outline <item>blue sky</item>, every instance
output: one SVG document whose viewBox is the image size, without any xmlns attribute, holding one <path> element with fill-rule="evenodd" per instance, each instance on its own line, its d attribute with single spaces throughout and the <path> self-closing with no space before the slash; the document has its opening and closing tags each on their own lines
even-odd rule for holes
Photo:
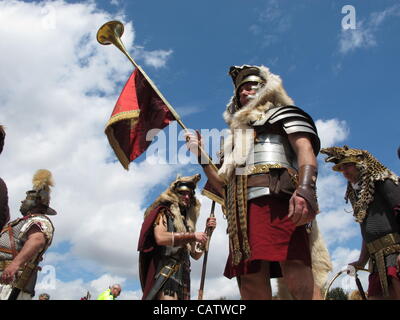
<svg viewBox="0 0 400 320">
<path fill-rule="evenodd" d="M 18 217 L 17 205 L 28 188 L 33 172 L 43 166 L 52 170 L 57 184 L 53 197 L 53 205 L 60 213 L 55 219 L 56 231 L 54 242 L 44 263 L 55 267 L 58 282 L 55 289 L 48 290 L 56 299 L 77 299 L 89 290 L 96 295 L 112 281 L 123 282 L 124 294 L 121 298 L 137 299 L 140 295 L 137 273 L 136 240 L 144 210 L 178 173 L 189 174 L 201 171 L 197 165 L 166 165 L 155 168 L 145 162 L 145 154 L 135 162 L 128 173 L 116 162 L 103 131 L 119 93 L 132 70 L 130 63 L 116 48 L 99 46 L 94 38 L 100 24 L 112 19 L 122 20 L 126 26 L 124 42 L 131 54 L 153 80 L 166 98 L 178 111 L 187 127 L 195 129 L 225 129 L 222 113 L 233 91 L 227 72 L 231 65 L 252 64 L 268 66 L 273 73 L 279 74 L 289 95 L 316 120 L 325 146 L 335 143 L 369 150 L 388 167 L 398 174 L 400 162 L 396 155 L 399 134 L 397 102 L 400 96 L 398 83 L 400 47 L 396 30 L 400 30 L 400 6 L 397 1 L 273 1 L 242 0 L 218 1 L 48 1 L 4 1 L 0 2 L 0 29 L 2 58 L 0 62 L 0 122 L 7 126 L 6 146 L 1 158 L 1 175 L 8 185 L 13 219 Z M 336 270 L 357 258 L 360 239 L 357 226 L 343 201 L 345 186 L 343 179 L 320 162 L 319 198 L 322 211 L 318 218 L 322 233 L 328 245 Z M 209 297 L 216 298 L 220 294 L 233 298 L 239 297 L 235 282 L 221 278 L 227 248 L 224 219 L 220 219 L 214 241 L 220 244 L 210 256 Z M 356 30 L 342 30 L 343 5 L 353 5 L 356 15 Z M 193 265 L 194 287 L 191 294 L 196 294 L 201 262 Z M 203 198 L 203 210 L 198 229 L 203 229 L 210 202 Z M 219 292 L 213 292 L 212 287 L 225 288 Z"/>
<path fill-rule="evenodd" d="M 299 106 L 306 110 L 316 118 L 340 118 L 346 120 L 351 132 L 347 143 L 368 149 L 389 166 L 395 168 L 398 164 L 395 151 L 399 143 L 395 138 L 399 133 L 395 114 L 398 84 L 396 80 L 400 67 L 398 63 L 399 44 L 393 31 L 399 28 L 399 10 L 396 1 L 355 1 L 351 3 L 344 1 L 228 1 L 205 1 L 199 2 L 171 1 L 148 4 L 137 0 L 122 4 L 128 17 L 132 19 L 136 32 L 136 43 L 150 49 L 161 48 L 173 50 L 165 68 L 161 70 L 146 69 L 172 105 L 181 108 L 194 105 L 200 112 L 184 118 L 186 124 L 194 128 L 206 122 L 208 127 L 224 128 L 222 117 L 207 117 L 208 110 L 222 109 L 231 95 L 231 83 L 226 75 L 229 65 L 252 64 L 263 64 L 282 77 L 287 90 Z M 356 11 L 357 24 L 363 23 L 358 32 L 372 38 L 373 44 L 365 40 L 359 46 L 344 52 L 340 51 L 342 13 L 341 8 L 347 4 L 353 5 Z M 372 16 L 393 8 L 376 28 L 372 26 Z M 393 150 L 381 150 L 382 141 Z"/>
</svg>

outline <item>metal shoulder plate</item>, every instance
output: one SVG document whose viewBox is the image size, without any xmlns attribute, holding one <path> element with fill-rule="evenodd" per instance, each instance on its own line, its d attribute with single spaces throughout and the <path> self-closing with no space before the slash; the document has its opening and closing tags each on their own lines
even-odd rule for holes
<svg viewBox="0 0 400 320">
<path fill-rule="evenodd" d="M 273 108 L 265 112 L 263 117 L 258 120 L 251 123 L 251 126 L 258 127 L 270 124 L 270 125 L 275 124 L 281 122 L 284 130 L 288 135 L 298 132 L 305 132 L 310 134 L 315 155 L 319 154 L 320 146 L 320 140 L 318 136 L 317 129 L 313 120 L 310 115 L 309 115 L 301 109 L 295 106 L 285 106 L 281 107 Z"/>
</svg>

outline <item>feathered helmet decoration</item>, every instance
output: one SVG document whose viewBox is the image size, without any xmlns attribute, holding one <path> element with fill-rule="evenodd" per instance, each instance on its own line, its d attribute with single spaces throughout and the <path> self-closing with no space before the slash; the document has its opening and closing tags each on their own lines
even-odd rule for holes
<svg viewBox="0 0 400 320">
<path fill-rule="evenodd" d="M 54 182 L 52 174 L 49 170 L 44 169 L 40 169 L 34 174 L 32 181 L 33 185 L 33 189 L 26 192 L 26 198 L 21 207 L 21 211 L 24 215 L 33 208 L 38 208 L 43 210 L 43 214 L 50 215 L 56 215 L 57 213 L 55 210 L 49 207 L 50 201 L 50 195 L 51 189 L 49 188 L 54 186 Z"/>
</svg>

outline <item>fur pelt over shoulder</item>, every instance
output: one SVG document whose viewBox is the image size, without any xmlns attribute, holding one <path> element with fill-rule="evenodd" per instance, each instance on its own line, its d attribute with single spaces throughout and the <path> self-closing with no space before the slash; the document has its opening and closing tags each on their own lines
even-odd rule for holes
<svg viewBox="0 0 400 320">
<path fill-rule="evenodd" d="M 225 140 L 224 147 L 224 163 L 219 171 L 219 175 L 224 179 L 228 179 L 235 167 L 244 165 L 250 151 L 245 148 L 251 146 L 254 138 L 253 132 L 246 129 L 252 129 L 249 122 L 258 120 L 265 112 L 272 108 L 285 106 L 294 105 L 294 101 L 289 97 L 284 88 L 280 77 L 270 72 L 268 68 L 264 66 L 259 66 L 260 76 L 266 80 L 266 84 L 258 90 L 256 97 L 235 113 L 230 112 L 235 109 L 231 104 L 236 104 L 235 89 L 233 95 L 229 102 L 223 115 L 224 119 L 231 129 L 230 133 Z M 242 148 L 234 148 L 235 145 L 240 145 Z"/>
<path fill-rule="evenodd" d="M 170 210 L 174 217 L 174 225 L 178 233 L 179 232 L 194 232 L 196 229 L 196 224 L 200 211 L 201 204 L 197 198 L 193 196 L 191 205 L 186 210 L 186 217 L 185 221 L 188 228 L 187 230 L 184 223 L 182 217 L 180 207 L 181 201 L 179 196 L 176 191 L 176 187 L 181 183 L 192 183 L 196 186 L 201 177 L 198 173 L 196 175 L 185 177 L 180 177 L 178 176 L 176 180 L 170 184 L 170 186 L 157 198 L 145 212 L 144 217 L 146 217 L 151 211 L 160 206 L 167 206 Z"/>
</svg>

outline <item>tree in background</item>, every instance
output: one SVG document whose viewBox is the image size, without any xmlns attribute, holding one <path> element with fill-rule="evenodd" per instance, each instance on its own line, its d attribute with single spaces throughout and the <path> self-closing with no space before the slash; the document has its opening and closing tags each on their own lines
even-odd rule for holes
<svg viewBox="0 0 400 320">
<path fill-rule="evenodd" d="M 327 300 L 348 300 L 348 296 L 347 295 L 343 289 L 339 287 L 336 287 L 329 291 L 327 296 Z"/>
</svg>

